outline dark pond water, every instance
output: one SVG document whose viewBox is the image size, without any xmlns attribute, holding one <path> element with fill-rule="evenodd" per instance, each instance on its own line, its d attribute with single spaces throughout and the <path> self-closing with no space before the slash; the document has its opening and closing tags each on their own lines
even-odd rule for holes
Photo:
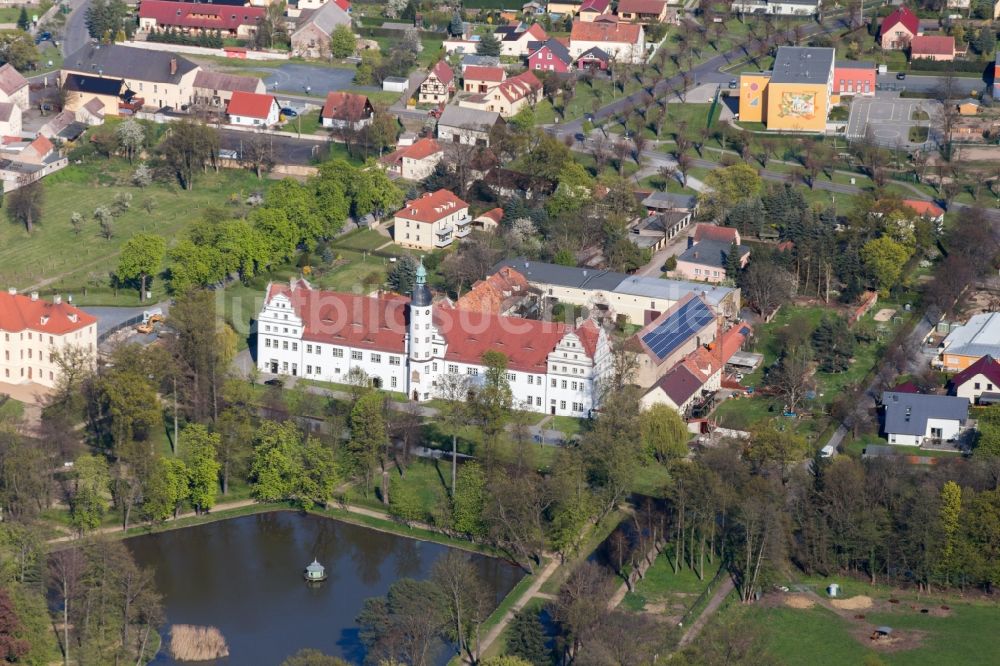
<svg viewBox="0 0 1000 666">
<path fill-rule="evenodd" d="M 126 543 L 140 565 L 155 567 L 157 585 L 162 596 L 168 624 L 215 625 L 228 641 L 230 656 L 218 664 L 274 666 L 303 647 L 312 647 L 359 664 L 365 656 L 354 620 L 366 598 L 385 594 L 391 583 L 401 578 L 427 579 L 435 561 L 449 549 L 445 546 L 392 535 L 321 517 L 276 511 L 129 539 Z M 501 560 L 469 554 L 499 602 L 521 578 L 521 571 Z M 305 583 L 301 571 L 315 556 L 326 568 L 329 579 L 316 588 Z M 154 664 L 175 663 L 162 650 Z M 442 650 L 442 664 L 448 655 Z"/>
</svg>

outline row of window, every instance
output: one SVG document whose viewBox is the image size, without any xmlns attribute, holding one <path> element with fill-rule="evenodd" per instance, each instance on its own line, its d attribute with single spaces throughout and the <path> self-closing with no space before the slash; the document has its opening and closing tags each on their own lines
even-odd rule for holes
<svg viewBox="0 0 1000 666">
<path fill-rule="evenodd" d="M 702 276 L 703 273 L 705 278 L 711 277 L 720 278 L 720 271 L 716 270 L 710 271 L 707 269 L 704 270 L 696 268 L 694 272 L 696 276 Z"/>
<path fill-rule="evenodd" d="M 27 331 L 27 340 L 33 340 L 33 335 L 32 331 Z M 10 333 L 4 333 L 5 341 L 10 343 Z M 38 335 L 38 340 L 44 342 L 44 334 L 40 333 Z M 54 344 L 54 337 L 51 335 L 49 335 L 49 344 Z M 20 333 L 18 339 L 23 339 L 23 333 Z M 79 331 L 78 331 L 76 337 L 79 337 Z"/>
<path fill-rule="evenodd" d="M 44 361 L 44 355 L 43 350 L 38 350 L 38 361 Z M 6 349 L 4 353 L 5 357 L 5 360 L 9 362 L 10 360 L 10 351 Z M 27 351 L 27 355 L 28 359 L 33 359 L 33 350 L 29 348 Z M 24 357 L 24 350 L 21 350 L 20 357 L 23 361 Z M 50 362 L 51 360 L 51 354 L 50 356 Z"/>
<path fill-rule="evenodd" d="M 39 367 L 37 377 L 40 379 L 45 376 L 43 370 Z M 48 378 L 50 381 L 54 381 L 54 373 L 50 370 L 48 373 Z M 11 378 L 10 369 L 5 369 L 4 374 L 6 378 Z M 20 372 L 20 376 L 23 378 L 25 375 L 25 369 L 21 367 Z M 29 370 L 29 378 L 30 376 L 30 367 Z"/>
</svg>

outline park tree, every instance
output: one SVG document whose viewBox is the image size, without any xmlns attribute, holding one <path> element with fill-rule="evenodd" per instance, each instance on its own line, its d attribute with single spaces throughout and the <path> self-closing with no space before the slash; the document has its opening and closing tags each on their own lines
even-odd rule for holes
<svg viewBox="0 0 1000 666">
<path fill-rule="evenodd" d="M 431 573 L 431 579 L 438 588 L 442 604 L 443 615 L 446 620 L 442 634 L 456 645 L 458 655 L 467 658 L 470 663 L 478 663 L 480 628 L 492 611 L 493 602 L 486 586 L 468 555 L 458 550 L 450 550 L 436 562 Z"/>
<path fill-rule="evenodd" d="M 868 241 L 861 247 L 860 256 L 863 264 L 874 284 L 882 295 L 887 295 L 892 288 L 896 286 L 902 274 L 903 269 L 911 253 L 903 244 L 887 236 L 882 236 Z"/>
<path fill-rule="evenodd" d="M 786 479 L 785 472 L 788 466 L 801 460 L 805 457 L 807 446 L 805 438 L 788 428 L 781 427 L 773 421 L 766 421 L 753 427 L 744 449 L 746 457 L 758 471 L 764 470 L 771 466 L 777 467 L 781 479 Z"/>
<path fill-rule="evenodd" d="M 835 316 L 825 317 L 820 321 L 812 335 L 812 345 L 820 368 L 823 372 L 836 373 L 845 371 L 849 368 L 856 346 L 856 339 L 854 334 L 843 317 Z"/>
<path fill-rule="evenodd" d="M 310 648 L 303 648 L 283 661 L 281 666 L 350 666 L 349 663 L 337 657 L 330 656 L 323 653 L 318 650 Z"/>
<path fill-rule="evenodd" d="M 488 448 L 487 453 L 487 462 L 489 463 L 496 447 L 498 436 L 503 430 L 513 405 L 513 396 L 507 376 L 508 359 L 503 353 L 495 350 L 489 350 L 482 355 L 482 362 L 486 367 L 483 383 L 475 393 L 474 411 L 484 433 L 484 439 Z"/>
<path fill-rule="evenodd" d="M 468 424 L 469 406 L 467 402 L 469 395 L 469 382 L 467 376 L 456 373 L 449 373 L 438 379 L 437 385 L 438 396 L 444 401 L 444 406 L 439 412 L 439 420 L 445 426 L 451 437 L 452 443 L 452 456 L 450 493 L 454 496 L 456 486 L 457 462 L 457 441 L 459 430 Z"/>
<path fill-rule="evenodd" d="M 255 430 L 254 420 L 257 408 L 252 386 L 246 382 L 235 380 L 229 380 L 224 387 L 224 399 L 227 406 L 220 414 L 216 422 L 216 430 L 220 436 L 217 450 L 223 494 L 228 494 L 230 479 L 235 475 L 238 479 L 244 476 L 251 450 L 250 446 Z"/>
<path fill-rule="evenodd" d="M 762 181 L 755 168 L 747 164 L 738 164 L 710 171 L 705 178 L 705 183 L 710 189 L 704 196 L 703 204 L 711 217 L 717 220 L 724 220 L 729 210 L 739 203 L 759 195 L 762 187 Z"/>
<path fill-rule="evenodd" d="M 364 476 L 366 495 L 370 492 L 376 467 L 379 463 L 389 441 L 387 425 L 384 414 L 385 410 L 385 396 L 379 391 L 369 391 L 359 398 L 351 411 L 350 420 L 351 437 L 348 446 L 355 470 Z"/>
<path fill-rule="evenodd" d="M 257 178 L 261 179 L 264 173 L 270 171 L 274 165 L 273 137 L 261 132 L 255 132 L 247 135 L 241 141 L 242 146 L 241 157 L 244 163 L 252 169 Z"/>
<path fill-rule="evenodd" d="M 162 236 L 142 233 L 134 236 L 127 241 L 121 250 L 116 275 L 121 282 L 131 282 L 138 281 L 140 302 L 145 301 L 146 297 L 148 279 L 159 271 L 162 266 L 166 250 L 166 241 Z"/>
<path fill-rule="evenodd" d="M 387 280 L 388 286 L 397 293 L 406 295 L 412 292 L 416 276 L 417 264 L 417 260 L 410 255 L 405 254 L 399 257 L 388 273 Z"/>
<path fill-rule="evenodd" d="M 352 29 L 349 25 L 339 25 L 335 27 L 331 36 L 330 45 L 331 55 L 336 58 L 346 58 L 354 54 L 357 49 L 357 41 Z"/>
<path fill-rule="evenodd" d="M 250 477 L 251 493 L 258 501 L 271 502 L 287 499 L 291 493 L 294 474 L 294 451 L 301 439 L 301 433 L 291 420 L 280 423 L 272 421 L 263 421 L 255 434 L 252 458 L 250 465 Z"/>
<path fill-rule="evenodd" d="M 463 464 L 458 473 L 456 483 L 452 489 L 451 508 L 451 528 L 460 534 L 464 534 L 475 540 L 485 536 L 485 525 L 483 521 L 483 511 L 487 500 L 486 477 L 480 465 L 473 461 Z"/>
<path fill-rule="evenodd" d="M 191 496 L 189 484 L 189 472 L 183 460 L 171 457 L 157 456 L 152 465 L 152 472 L 145 486 L 142 508 L 142 516 L 149 520 L 160 522 L 176 516 L 181 504 Z"/>
<path fill-rule="evenodd" d="M 96 40 L 106 43 L 116 41 L 120 31 L 126 26 L 126 19 L 129 15 L 129 9 L 122 0 L 95 0 L 88 5 L 85 16 L 85 21 L 90 37 Z"/>
<path fill-rule="evenodd" d="M 476 51 L 478 55 L 500 57 L 501 45 L 498 39 L 494 36 L 492 32 L 487 32 L 480 40 L 476 47 Z"/>
<path fill-rule="evenodd" d="M 776 365 L 768 371 L 766 378 L 767 382 L 785 402 L 785 410 L 794 413 L 812 385 L 811 374 L 813 359 L 809 346 L 802 344 L 790 348 L 786 347 L 782 355 Z"/>
<path fill-rule="evenodd" d="M 184 190 L 193 190 L 197 172 L 205 170 L 208 164 L 216 165 L 220 143 L 219 132 L 212 127 L 185 120 L 171 124 L 164 139 L 160 143 L 157 150 L 167 165 L 173 172 Z"/>
<path fill-rule="evenodd" d="M 145 131 L 142 125 L 136 119 L 127 119 L 116 127 L 115 134 L 120 148 L 128 161 L 132 163 L 134 159 L 141 151 L 145 142 Z"/>
<path fill-rule="evenodd" d="M 656 458 L 660 463 L 665 463 L 673 459 L 686 457 L 688 453 L 687 441 L 691 438 L 685 423 L 677 411 L 664 404 L 658 404 L 640 413 L 639 419 L 642 436 L 642 443 L 647 453 Z"/>
<path fill-rule="evenodd" d="M 21 177 L 19 187 L 7 197 L 7 204 L 8 216 L 12 222 L 23 225 L 29 234 L 33 232 L 35 223 L 41 218 L 44 202 L 44 187 L 39 179 L 28 182 Z"/>
<path fill-rule="evenodd" d="M 509 656 L 519 658 L 531 666 L 552 666 L 552 656 L 546 645 L 547 640 L 541 620 L 537 611 L 522 609 L 515 613 L 508 627 L 505 648 Z"/>
<path fill-rule="evenodd" d="M 371 213 L 379 216 L 388 211 L 395 211 L 403 205 L 403 193 L 381 168 L 376 168 L 374 161 L 369 161 L 362 170 L 355 170 L 352 179 L 350 192 L 353 202 L 353 214 L 359 218 Z"/>
<path fill-rule="evenodd" d="M 108 496 L 110 485 L 110 474 L 106 460 L 98 456 L 84 455 L 76 459 L 73 470 L 73 486 L 70 502 L 70 516 L 73 527 L 81 534 L 97 528 L 108 508 Z"/>
<path fill-rule="evenodd" d="M 359 627 L 359 636 L 372 663 L 401 663 L 413 666 L 427 666 L 435 662 L 440 646 L 439 637 L 449 620 L 443 611 L 443 601 L 437 585 L 431 581 L 417 581 L 407 577 L 393 583 L 385 596 L 366 599 L 362 609 L 355 621 Z"/>
<path fill-rule="evenodd" d="M 183 431 L 184 445 L 183 451 L 187 469 L 191 503 L 198 514 L 209 510 L 214 506 L 218 483 L 218 476 L 221 465 L 216 458 L 221 438 L 218 433 L 210 432 L 206 426 L 196 423 L 191 423 Z"/>
<path fill-rule="evenodd" d="M 17 24 L 18 29 L 26 32 L 31 28 L 31 23 L 26 6 L 22 6 L 18 17 Z"/>
<path fill-rule="evenodd" d="M 780 306 L 788 302 L 794 292 L 794 277 L 786 270 L 772 261 L 760 260 L 752 261 L 745 272 L 741 274 L 739 283 L 753 309 L 763 316 L 768 317 Z"/>
<path fill-rule="evenodd" d="M 20 71 L 25 71 L 42 58 L 31 36 L 25 32 L 18 30 L 0 30 L 0 64 L 8 64 Z"/>
</svg>

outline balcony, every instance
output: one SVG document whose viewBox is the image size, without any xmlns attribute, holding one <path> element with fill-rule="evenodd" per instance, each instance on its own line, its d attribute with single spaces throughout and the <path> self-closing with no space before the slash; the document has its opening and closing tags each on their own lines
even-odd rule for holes
<svg viewBox="0 0 1000 666">
<path fill-rule="evenodd" d="M 468 216 L 456 222 L 456 228 L 454 234 L 456 238 L 463 238 L 469 235 L 472 228 L 472 220 Z"/>
<path fill-rule="evenodd" d="M 453 234 L 454 230 L 452 226 L 448 225 L 441 229 L 434 232 L 435 237 L 434 242 L 435 247 L 441 248 L 450 245 L 453 239 Z"/>
</svg>

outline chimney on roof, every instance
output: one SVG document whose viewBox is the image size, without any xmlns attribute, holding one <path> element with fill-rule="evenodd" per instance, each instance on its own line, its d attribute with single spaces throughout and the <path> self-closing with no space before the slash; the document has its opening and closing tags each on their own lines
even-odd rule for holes
<svg viewBox="0 0 1000 666">
<path fill-rule="evenodd" d="M 170 75 L 172 76 L 176 75 L 177 71 L 178 64 L 176 58 L 171 58 L 169 63 L 169 67 Z"/>
<path fill-rule="evenodd" d="M 37 301 L 38 299 L 38 292 L 33 290 L 30 294 L 30 300 L 33 301 Z"/>
<path fill-rule="evenodd" d="M 54 306 L 55 305 L 59 305 L 62 303 L 62 299 L 61 295 L 55 295 L 53 299 Z"/>
</svg>

